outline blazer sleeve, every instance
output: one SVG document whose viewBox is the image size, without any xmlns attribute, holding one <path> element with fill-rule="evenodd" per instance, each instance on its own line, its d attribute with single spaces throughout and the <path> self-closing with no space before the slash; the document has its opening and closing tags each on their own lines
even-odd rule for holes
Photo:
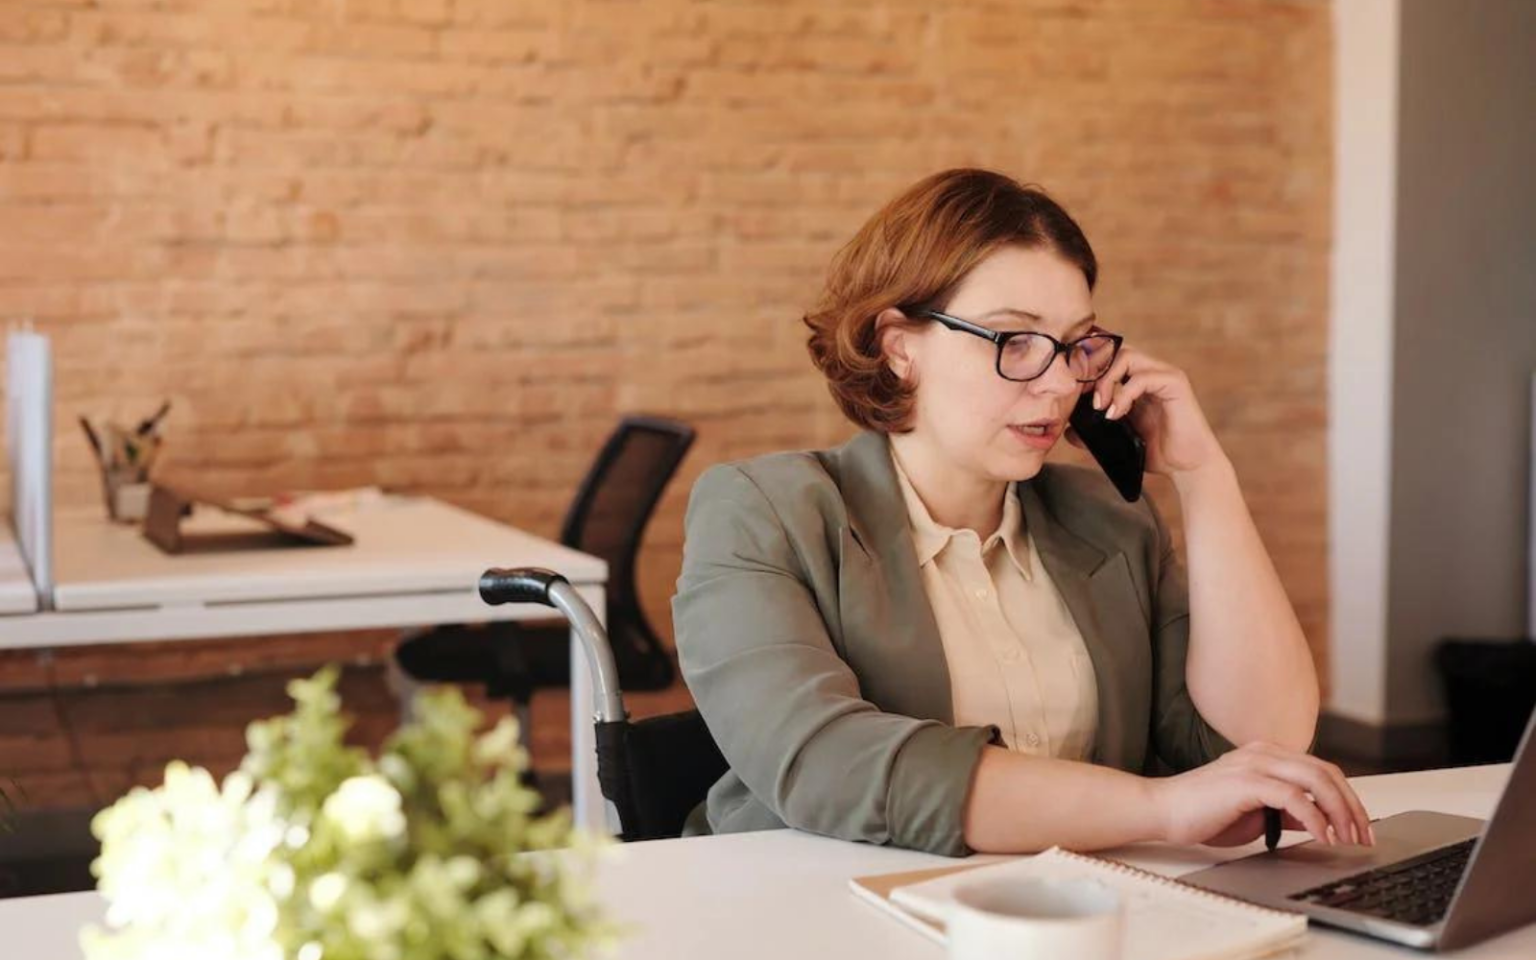
<svg viewBox="0 0 1536 960">
<path fill-rule="evenodd" d="M 1154 673 L 1153 682 L 1152 734 L 1156 753 L 1176 773 L 1199 767 L 1236 748 L 1234 744 L 1219 733 L 1201 716 L 1189 693 L 1186 682 L 1187 656 L 1190 632 L 1190 617 L 1187 573 L 1160 514 L 1149 498 L 1144 498 L 1155 524 L 1157 564 L 1154 576 L 1152 629 Z"/>
<path fill-rule="evenodd" d="M 684 558 L 673 609 L 681 667 L 697 704 L 730 767 L 757 799 L 788 826 L 823 835 L 959 857 L 972 852 L 963 840 L 963 815 L 981 749 L 998 735 L 995 727 L 963 728 L 884 712 L 862 697 L 857 677 L 835 650 L 800 558 L 769 498 L 739 466 L 723 465 L 709 469 L 694 486 L 687 513 Z"/>
</svg>

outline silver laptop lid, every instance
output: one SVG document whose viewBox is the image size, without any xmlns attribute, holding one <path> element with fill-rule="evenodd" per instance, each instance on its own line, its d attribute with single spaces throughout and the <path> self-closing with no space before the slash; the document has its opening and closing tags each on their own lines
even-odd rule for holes
<svg viewBox="0 0 1536 960">
<path fill-rule="evenodd" d="M 1445 918 L 1438 942 L 1439 949 L 1453 949 L 1536 920 L 1536 840 L 1536 749 L 1533 743 L 1536 719 L 1533 713 L 1515 753 L 1510 778 L 1474 850 Z"/>
</svg>

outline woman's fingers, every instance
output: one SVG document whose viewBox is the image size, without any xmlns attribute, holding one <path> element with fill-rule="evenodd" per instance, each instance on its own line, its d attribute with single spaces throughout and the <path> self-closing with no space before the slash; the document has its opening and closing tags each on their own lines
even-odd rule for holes
<svg viewBox="0 0 1536 960">
<path fill-rule="evenodd" d="M 1169 385 L 1169 376 L 1177 374 L 1176 369 L 1130 349 L 1123 349 L 1106 372 L 1094 385 L 1097 409 L 1104 411 L 1112 419 L 1117 419 L 1130 409 L 1131 404 L 1149 389 Z"/>
<path fill-rule="evenodd" d="M 1258 798 L 1267 805 L 1290 814 L 1293 822 L 1297 822 L 1319 842 L 1325 845 L 1331 845 L 1328 835 L 1328 819 L 1313 801 L 1309 799 L 1300 787 L 1277 779 L 1262 776 L 1257 785 Z"/>
<path fill-rule="evenodd" d="M 1093 388 L 1095 395 L 1094 405 L 1096 410 L 1105 411 L 1113 401 L 1115 390 L 1130 371 L 1133 360 L 1136 356 L 1135 351 L 1127 348 L 1121 350 L 1109 368 L 1095 383 Z"/>
<path fill-rule="evenodd" d="M 1358 838 L 1357 842 L 1374 846 L 1374 838 L 1370 823 L 1369 813 L 1340 768 L 1331 762 L 1307 755 L 1302 755 L 1301 759 L 1312 764 L 1336 786 L 1349 809 Z"/>
<path fill-rule="evenodd" d="M 1305 824 L 1287 811 L 1282 811 L 1282 829 L 1289 831 L 1305 831 L 1308 829 Z"/>
<path fill-rule="evenodd" d="M 1340 838 L 1349 838 L 1357 844 L 1373 844 L 1374 840 L 1371 830 L 1369 814 L 1341 771 L 1336 765 L 1307 754 L 1287 754 L 1274 747 L 1265 752 L 1278 767 L 1272 768 L 1285 779 L 1302 785 L 1314 795 L 1327 812 Z"/>
<path fill-rule="evenodd" d="M 1113 420 L 1120 419 L 1129 411 L 1138 399 L 1150 391 L 1155 392 L 1172 385 L 1172 374 L 1167 372 L 1152 370 L 1145 370 L 1132 374 L 1128 381 L 1116 385 L 1109 405 L 1105 409 L 1106 418 Z"/>
<path fill-rule="evenodd" d="M 1345 796 L 1347 785 L 1342 787 L 1316 766 L 1296 759 L 1273 758 L 1267 772 L 1293 784 L 1301 786 L 1312 795 L 1317 806 L 1325 812 L 1339 841 L 1359 844 L 1364 842 L 1365 830 Z"/>
</svg>

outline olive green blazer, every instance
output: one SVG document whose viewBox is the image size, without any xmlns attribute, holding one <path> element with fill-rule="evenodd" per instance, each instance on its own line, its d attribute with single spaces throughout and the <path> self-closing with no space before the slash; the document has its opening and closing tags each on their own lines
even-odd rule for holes
<svg viewBox="0 0 1536 960">
<path fill-rule="evenodd" d="M 981 748 L 1000 741 L 996 727 L 955 727 L 945 655 L 915 555 L 907 513 L 884 434 L 864 433 L 833 450 L 774 454 L 709 468 L 694 486 L 687 511 L 684 559 L 673 606 L 681 670 L 730 768 L 691 817 L 688 832 L 731 832 L 789 826 L 824 835 L 958 856 L 969 854 L 961 820 Z M 1099 713 L 1093 762 L 1140 774 L 1180 771 L 1205 764 L 1234 746 L 1202 720 L 1185 687 L 1185 664 L 1189 630 L 1187 583 L 1166 528 L 1148 499 L 1126 504 L 1097 470 L 1047 464 L 1036 477 L 1017 486 L 1028 531 L 1084 638 L 1097 678 Z"/>
</svg>

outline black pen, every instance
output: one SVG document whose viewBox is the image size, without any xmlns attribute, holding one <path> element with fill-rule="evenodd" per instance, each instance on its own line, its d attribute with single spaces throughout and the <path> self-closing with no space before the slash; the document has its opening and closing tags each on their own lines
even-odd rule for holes
<svg viewBox="0 0 1536 960">
<path fill-rule="evenodd" d="M 1281 811 L 1275 808 L 1266 806 L 1264 810 L 1265 842 L 1267 850 L 1272 851 L 1276 849 L 1282 832 L 1282 820 Z"/>
</svg>

